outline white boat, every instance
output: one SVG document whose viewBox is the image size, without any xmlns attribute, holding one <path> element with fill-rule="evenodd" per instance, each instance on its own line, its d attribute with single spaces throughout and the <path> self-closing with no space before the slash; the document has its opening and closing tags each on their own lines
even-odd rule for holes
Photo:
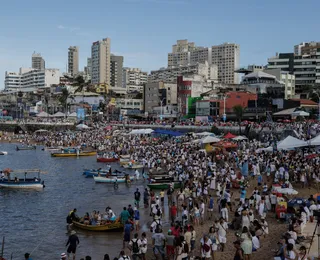
<svg viewBox="0 0 320 260">
<path fill-rule="evenodd" d="M 63 147 L 44 147 L 44 150 L 47 151 L 61 151 Z"/>
<path fill-rule="evenodd" d="M 100 183 L 125 183 L 126 181 L 126 177 L 120 177 L 112 176 L 107 178 L 105 177 L 97 177 L 95 176 L 93 177 L 95 182 Z M 131 182 L 132 180 L 133 182 L 134 178 L 135 177 L 131 176 L 129 178 Z"/>
<path fill-rule="evenodd" d="M 127 164 L 122 166 L 127 169 L 142 169 L 144 166 L 141 164 L 135 164 L 131 165 Z"/>
<path fill-rule="evenodd" d="M 0 178 L 0 188 L 17 189 L 41 189 L 45 187 L 44 182 L 40 177 L 40 173 L 46 173 L 37 169 L 33 170 L 19 170 L 7 172 L 5 173 L 5 177 Z M 30 175 L 35 175 L 36 173 L 37 177 L 30 177 Z M 29 175 L 27 179 L 27 177 L 28 173 Z"/>
<path fill-rule="evenodd" d="M 9 153 L 5 151 L 0 151 L 0 155 L 7 155 Z"/>
</svg>

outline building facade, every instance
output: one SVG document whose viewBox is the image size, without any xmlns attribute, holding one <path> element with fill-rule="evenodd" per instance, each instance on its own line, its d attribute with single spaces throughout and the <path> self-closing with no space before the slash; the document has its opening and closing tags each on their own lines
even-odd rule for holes
<svg viewBox="0 0 320 260">
<path fill-rule="evenodd" d="M 270 69 L 281 69 L 282 71 L 286 71 L 290 73 L 290 74 L 294 74 L 294 53 L 276 53 L 276 55 L 275 56 L 268 59 L 268 63 L 267 68 Z"/>
<path fill-rule="evenodd" d="M 193 64 L 208 62 L 209 65 L 216 65 L 218 68 L 218 78 L 219 82 L 226 83 L 235 84 L 239 83 L 238 74 L 234 71 L 239 68 L 240 64 L 240 45 L 233 43 L 226 43 L 210 47 L 197 47 L 194 43 L 190 43 L 186 40 L 179 40 L 176 45 L 173 45 L 172 52 L 168 54 L 168 68 L 172 68 L 182 66 L 195 65 Z"/>
<path fill-rule="evenodd" d="M 121 88 L 122 86 L 122 81 L 123 75 L 122 77 L 123 69 L 123 56 L 121 56 L 111 55 L 110 74 L 110 85 L 114 87 L 118 87 Z"/>
<path fill-rule="evenodd" d="M 91 80 L 92 84 L 100 84 L 104 83 L 110 85 L 111 74 L 110 76 L 111 69 L 110 67 L 111 65 L 111 54 L 110 50 L 111 46 L 111 39 L 109 38 L 105 38 L 105 39 L 93 43 L 91 49 Z"/>
<path fill-rule="evenodd" d="M 123 67 L 122 78 L 123 76 L 122 82 L 122 86 L 125 88 L 128 86 L 126 85 L 142 86 L 148 82 L 148 73 L 141 70 L 137 68 L 131 68 L 125 67 L 124 69 Z"/>
<path fill-rule="evenodd" d="M 5 72 L 5 90 L 10 91 L 10 90 L 33 91 L 40 88 L 49 88 L 54 84 L 58 85 L 60 82 L 60 73 L 59 69 L 55 69 L 35 70 L 31 68 L 20 68 L 19 73 L 13 72 Z"/>
<path fill-rule="evenodd" d="M 212 55 L 212 64 L 214 64 L 218 66 L 218 81 L 224 83 L 233 84 L 237 84 L 239 83 L 239 79 L 238 74 L 234 72 L 239 68 L 240 64 L 240 45 L 233 43 L 224 43 L 224 44 L 213 46 L 211 51 Z"/>
<path fill-rule="evenodd" d="M 40 70 L 44 70 L 45 68 L 45 61 L 42 57 L 40 53 L 35 53 L 35 51 L 32 55 L 32 69 Z"/>
<path fill-rule="evenodd" d="M 285 99 L 290 99 L 294 98 L 295 94 L 295 75 L 290 74 L 288 71 L 283 71 L 280 69 L 267 69 L 263 71 L 263 72 L 267 73 L 276 77 L 276 79 L 281 83 L 279 84 L 283 84 L 285 89 Z"/>
<path fill-rule="evenodd" d="M 212 89 L 213 82 L 205 80 L 202 76 L 196 75 L 191 76 L 193 77 L 189 77 L 179 76 L 177 80 L 177 98 L 178 108 L 180 115 L 184 115 L 188 114 L 188 99 L 191 98 L 195 98 L 199 97 L 204 93 Z"/>
<path fill-rule="evenodd" d="M 217 65 L 211 65 L 206 61 L 202 62 L 204 63 L 198 63 L 191 65 L 180 66 L 168 68 L 164 68 L 159 70 L 155 70 L 150 72 L 148 79 L 149 82 L 169 82 L 176 83 L 177 81 L 177 77 L 189 74 L 195 74 L 203 76 L 206 80 L 218 81 L 218 70 Z"/>
<path fill-rule="evenodd" d="M 79 47 L 77 46 L 70 46 L 68 50 L 68 72 L 72 77 L 78 74 L 79 72 Z"/>
</svg>

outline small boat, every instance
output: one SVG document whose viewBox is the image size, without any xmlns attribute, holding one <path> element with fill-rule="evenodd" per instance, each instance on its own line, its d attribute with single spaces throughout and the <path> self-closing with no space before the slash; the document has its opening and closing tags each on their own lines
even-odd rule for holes
<svg viewBox="0 0 320 260">
<path fill-rule="evenodd" d="M 149 180 L 152 182 L 158 182 L 156 183 L 163 182 L 172 182 L 174 181 L 174 177 L 173 176 L 165 175 L 156 175 L 152 176 L 149 176 Z"/>
<path fill-rule="evenodd" d="M 127 164 L 122 166 L 127 169 L 142 169 L 144 166 L 141 164 L 135 164 L 131 165 Z"/>
<path fill-rule="evenodd" d="M 9 153 L 5 151 L 0 151 L 0 155 L 7 155 Z"/>
<path fill-rule="evenodd" d="M 96 155 L 96 151 L 84 152 L 80 151 L 79 153 L 62 153 L 64 152 L 58 153 L 52 153 L 51 156 L 54 157 L 70 157 L 87 156 L 92 156 Z"/>
<path fill-rule="evenodd" d="M 170 182 L 166 183 L 158 182 L 154 182 L 156 183 L 151 183 L 147 185 L 150 189 L 167 189 L 169 188 L 171 184 Z M 174 182 L 174 186 L 175 190 L 176 188 L 180 188 L 181 186 L 180 182 Z"/>
<path fill-rule="evenodd" d="M 127 178 L 126 176 L 122 177 L 113 176 L 109 177 L 94 177 L 96 176 L 93 177 L 95 182 L 100 183 L 125 183 L 127 182 Z M 133 182 L 134 178 L 135 177 L 131 176 L 129 178 L 131 182 L 132 180 Z"/>
<path fill-rule="evenodd" d="M 120 155 L 120 159 L 129 159 L 132 157 L 129 155 Z"/>
<path fill-rule="evenodd" d="M 17 146 L 16 145 L 16 149 L 17 151 L 22 150 L 36 150 L 36 146 L 35 145 L 33 146 L 19 146 L 21 147 Z"/>
<path fill-rule="evenodd" d="M 122 230 L 123 232 L 123 227 L 124 227 L 122 223 L 118 220 L 115 222 L 113 222 L 102 225 L 89 225 L 83 224 L 79 222 L 73 221 L 73 225 L 78 228 L 81 229 L 89 231 L 107 231 Z"/>
<path fill-rule="evenodd" d="M 0 178 L 0 188 L 21 189 L 41 189 L 45 187 L 44 183 L 45 182 L 41 180 L 40 175 L 42 173 L 46 173 L 37 169 L 33 169 L 31 170 L 22 170 L 8 171 L 4 170 L 4 172 L 6 176 L 5 178 Z M 38 174 L 37 175 L 37 177 L 33 177 L 27 178 L 27 174 L 32 175 Z"/>
<path fill-rule="evenodd" d="M 118 158 L 113 158 L 115 157 L 111 158 L 101 157 L 97 157 L 97 162 L 106 162 L 104 163 L 116 162 L 120 159 Z"/>
<path fill-rule="evenodd" d="M 150 169 L 148 172 L 149 177 L 150 176 L 153 175 L 151 176 L 156 175 L 163 175 L 167 173 L 167 171 L 161 168 L 160 169 L 152 168 L 154 169 Z"/>
</svg>

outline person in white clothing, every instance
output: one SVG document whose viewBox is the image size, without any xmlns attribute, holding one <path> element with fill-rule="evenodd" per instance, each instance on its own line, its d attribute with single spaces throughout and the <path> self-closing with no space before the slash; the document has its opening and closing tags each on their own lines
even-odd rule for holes
<svg viewBox="0 0 320 260">
<path fill-rule="evenodd" d="M 252 244 L 253 248 L 252 246 L 252 251 L 256 251 L 261 247 L 260 245 L 260 241 L 258 237 L 256 236 L 254 231 L 251 231 L 252 240 Z"/>
<path fill-rule="evenodd" d="M 225 205 L 224 205 L 220 211 L 221 218 L 223 218 L 227 223 L 228 221 L 228 210 Z"/>
<path fill-rule="evenodd" d="M 226 222 L 225 222 L 223 218 L 220 218 L 220 220 L 217 224 L 219 240 L 221 246 L 221 250 L 223 253 L 225 245 L 227 241 L 226 235 L 227 235 L 228 226 Z"/>
</svg>

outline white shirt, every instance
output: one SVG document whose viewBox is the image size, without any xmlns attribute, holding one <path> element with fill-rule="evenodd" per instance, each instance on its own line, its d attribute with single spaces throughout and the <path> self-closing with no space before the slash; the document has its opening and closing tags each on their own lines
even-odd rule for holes
<svg viewBox="0 0 320 260">
<path fill-rule="evenodd" d="M 227 223 L 228 221 L 228 209 L 226 208 L 222 208 L 220 212 L 222 218 L 224 218 Z"/>
<path fill-rule="evenodd" d="M 255 249 L 259 249 L 260 247 L 260 243 L 259 239 L 255 236 L 251 238 L 253 239 L 252 240 L 253 246 Z"/>
</svg>

